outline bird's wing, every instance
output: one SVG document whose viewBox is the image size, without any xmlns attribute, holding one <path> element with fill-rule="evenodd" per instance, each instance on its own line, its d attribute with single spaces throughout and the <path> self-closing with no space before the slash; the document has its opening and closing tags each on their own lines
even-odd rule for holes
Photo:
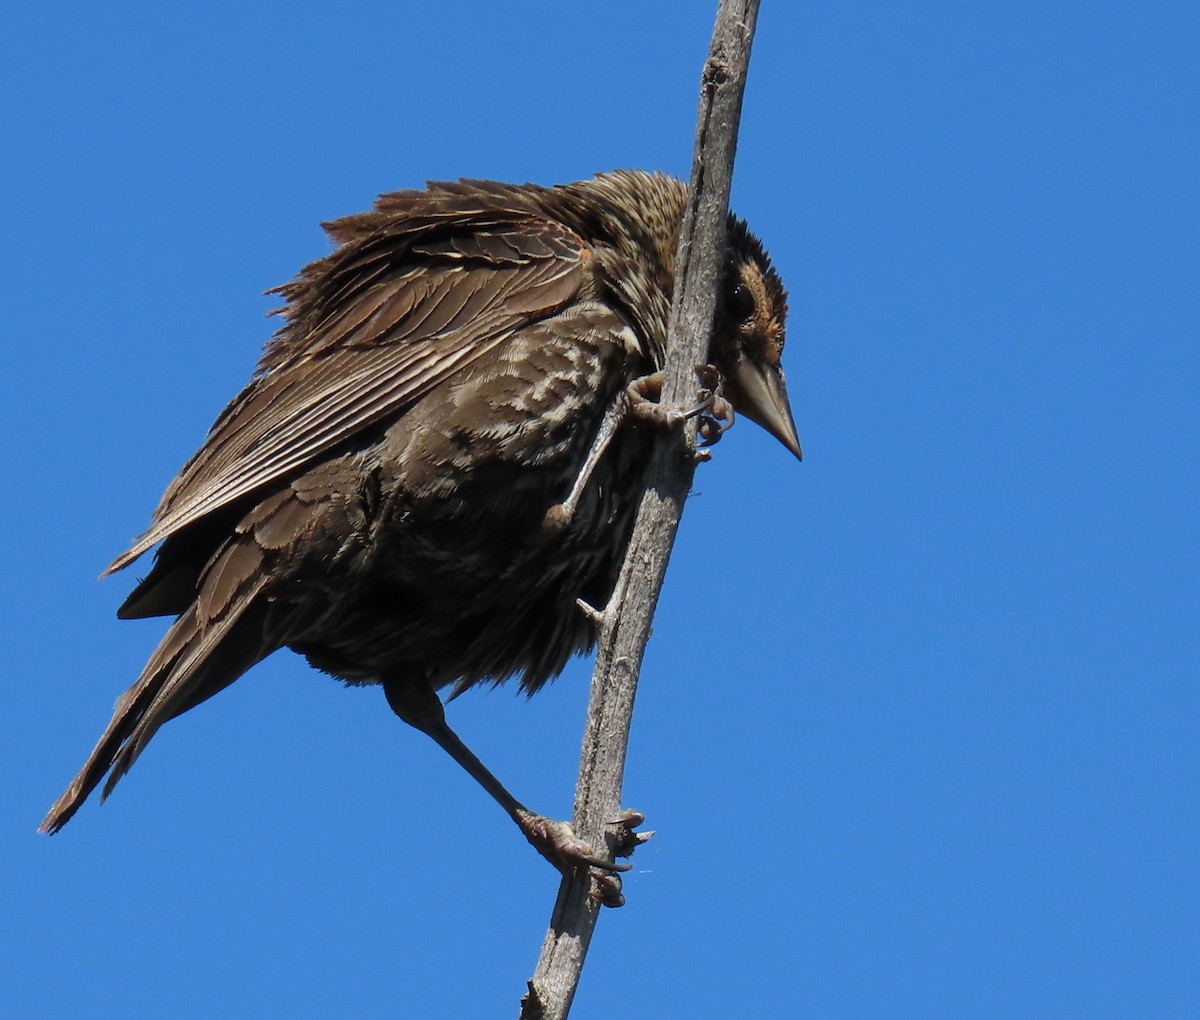
<svg viewBox="0 0 1200 1020">
<path fill-rule="evenodd" d="M 522 212 L 504 215 L 472 209 L 457 216 L 425 217 L 356 237 L 280 291 L 289 297 L 288 323 L 265 350 L 258 375 L 218 418 L 202 447 L 169 486 L 153 516 L 150 528 L 110 565 L 106 574 L 123 568 L 161 540 L 272 481 L 295 472 L 315 458 L 408 407 L 435 386 L 498 345 L 523 325 L 555 313 L 574 299 L 590 273 L 588 249 L 579 236 L 561 224 Z"/>
</svg>

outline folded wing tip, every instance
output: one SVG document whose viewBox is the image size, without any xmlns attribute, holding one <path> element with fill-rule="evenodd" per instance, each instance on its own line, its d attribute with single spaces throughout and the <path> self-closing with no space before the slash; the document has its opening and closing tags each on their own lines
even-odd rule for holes
<svg viewBox="0 0 1200 1020">
<path fill-rule="evenodd" d="M 143 554 L 150 546 L 141 538 L 127 550 L 116 557 L 102 572 L 97 579 L 101 580 L 123 569 Z"/>
</svg>

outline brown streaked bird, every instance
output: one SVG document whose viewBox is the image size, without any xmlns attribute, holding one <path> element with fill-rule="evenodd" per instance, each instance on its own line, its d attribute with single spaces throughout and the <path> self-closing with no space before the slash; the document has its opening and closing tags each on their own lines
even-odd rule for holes
<svg viewBox="0 0 1200 1020">
<path fill-rule="evenodd" d="M 261 659 L 285 645 L 348 684 L 380 684 L 394 712 L 443 746 L 506 810 L 533 844 L 562 870 L 586 862 L 610 871 L 621 868 L 575 838 L 568 825 L 530 812 L 501 785 L 447 726 L 439 693 L 519 676 L 521 689 L 532 694 L 594 643 L 594 626 L 576 602 L 605 605 L 626 548 L 658 407 L 651 402 L 663 360 L 685 186 L 664 175 L 619 171 L 555 188 L 467 180 L 381 196 L 371 211 L 325 225 L 338 247 L 283 287 L 285 324 L 268 343 L 252 380 L 218 417 L 201 448 L 168 486 L 145 533 L 107 569 L 118 571 L 160 543 L 153 567 L 118 610 L 120 618 L 175 617 L 80 772 L 43 821 L 42 830 L 57 832 L 103 779 L 105 797 L 162 725 L 225 688 Z M 760 242 L 733 216 L 710 356 L 719 409 L 731 405 L 801 455 L 780 364 L 786 309 L 785 291 Z"/>
</svg>

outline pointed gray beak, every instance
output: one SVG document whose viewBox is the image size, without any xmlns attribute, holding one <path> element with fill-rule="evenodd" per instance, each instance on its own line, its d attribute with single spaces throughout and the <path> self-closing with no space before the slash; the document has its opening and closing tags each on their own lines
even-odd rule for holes
<svg viewBox="0 0 1200 1020">
<path fill-rule="evenodd" d="M 802 460 L 802 452 L 782 374 L 743 358 L 731 380 L 738 399 L 731 399 L 736 411 L 743 414 L 777 439 L 798 458 Z"/>
</svg>

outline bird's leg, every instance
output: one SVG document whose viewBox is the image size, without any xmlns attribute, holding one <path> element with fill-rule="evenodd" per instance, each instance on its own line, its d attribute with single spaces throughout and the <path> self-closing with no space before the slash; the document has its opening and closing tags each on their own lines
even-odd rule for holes
<svg viewBox="0 0 1200 1020">
<path fill-rule="evenodd" d="M 570 523 L 586 485 L 595 468 L 630 410 L 630 399 L 626 391 L 621 391 L 610 404 L 606 411 L 590 450 L 566 500 L 551 507 L 544 516 L 542 524 L 543 531 L 556 534 Z"/>
<path fill-rule="evenodd" d="M 577 868 L 594 867 L 602 873 L 593 875 L 593 893 L 605 906 L 620 906 L 623 902 L 620 879 L 614 873 L 630 870 L 631 864 L 616 863 L 576 836 L 569 823 L 550 819 L 529 810 L 511 794 L 447 724 L 443 706 L 435 691 L 423 684 L 402 680 L 395 682 L 385 681 L 384 688 L 389 705 L 402 720 L 429 736 L 475 779 L 511 817 L 531 844 L 564 875 Z M 609 842 L 614 856 L 629 856 L 637 845 L 653 833 L 635 833 L 631 830 L 645 819 L 637 812 L 627 811 L 610 823 Z"/>
<path fill-rule="evenodd" d="M 659 372 L 636 379 L 612 401 L 606 411 L 590 450 L 566 500 L 550 507 L 543 519 L 542 528 L 544 532 L 557 533 L 570 523 L 589 478 L 626 418 L 632 417 L 663 427 L 674 427 L 692 417 L 703 415 L 698 429 L 703 448 L 715 444 L 733 424 L 735 416 L 731 405 L 717 393 L 721 377 L 712 365 L 697 365 L 696 370 L 703 387 L 698 404 L 689 409 L 667 408 L 660 403 L 663 375 Z"/>
</svg>

